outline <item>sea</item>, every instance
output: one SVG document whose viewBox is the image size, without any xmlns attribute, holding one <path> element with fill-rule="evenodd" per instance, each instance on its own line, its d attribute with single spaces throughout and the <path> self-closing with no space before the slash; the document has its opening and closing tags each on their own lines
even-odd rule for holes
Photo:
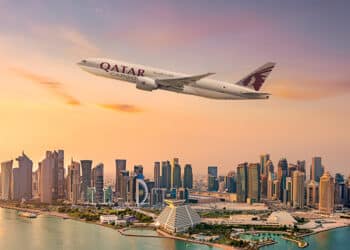
<svg viewBox="0 0 350 250">
<path fill-rule="evenodd" d="M 18 216 L 17 211 L 13 210 L 0 208 L 0 249 L 15 250 L 80 250 L 107 250 L 111 249 L 116 250 L 132 250 L 136 249 L 153 250 L 192 250 L 196 249 L 201 250 L 218 250 L 217 248 L 176 240 L 160 238 L 129 237 L 120 235 L 117 230 L 112 229 L 89 223 L 43 215 L 38 216 L 35 220 Z M 309 236 L 304 239 L 310 244 L 306 249 L 309 250 L 350 250 L 350 227 L 345 227 L 332 230 Z M 276 237 L 278 243 L 261 249 L 266 250 L 274 250 L 278 249 L 289 250 L 301 250 L 293 243 Z"/>
<path fill-rule="evenodd" d="M 218 250 L 217 248 L 206 246 L 207 245 L 194 244 L 183 241 L 161 238 L 151 238 L 123 236 L 116 230 L 90 223 L 87 223 L 69 219 L 65 219 L 43 215 L 39 215 L 36 219 L 31 219 L 18 216 L 17 211 L 9 209 L 0 208 L 0 250 L 94 250 L 134 250 L 138 249 L 151 250 L 180 250 L 184 249 L 189 250 Z"/>
</svg>

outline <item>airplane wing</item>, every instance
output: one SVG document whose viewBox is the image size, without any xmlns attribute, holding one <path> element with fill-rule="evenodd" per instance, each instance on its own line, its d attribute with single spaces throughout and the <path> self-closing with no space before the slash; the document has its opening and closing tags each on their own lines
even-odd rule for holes
<svg viewBox="0 0 350 250">
<path fill-rule="evenodd" d="M 156 79 L 156 83 L 163 86 L 167 87 L 171 87 L 179 89 L 182 89 L 184 85 L 188 85 L 196 82 L 201 79 L 209 76 L 215 74 L 213 73 L 206 73 L 206 74 L 183 77 L 173 78 L 168 78 Z"/>
</svg>

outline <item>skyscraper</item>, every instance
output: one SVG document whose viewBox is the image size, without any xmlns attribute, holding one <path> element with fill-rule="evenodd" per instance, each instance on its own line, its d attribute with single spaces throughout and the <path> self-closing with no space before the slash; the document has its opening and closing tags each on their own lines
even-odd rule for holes
<svg viewBox="0 0 350 250">
<path fill-rule="evenodd" d="M 270 171 L 268 173 L 267 188 L 267 198 L 268 200 L 272 200 L 273 198 L 273 189 L 274 173 Z"/>
<path fill-rule="evenodd" d="M 316 208 L 319 202 L 319 186 L 318 182 L 314 181 L 315 180 L 310 180 L 308 184 L 307 185 L 307 195 L 306 204 L 311 207 Z"/>
<path fill-rule="evenodd" d="M 247 171 L 248 165 L 247 163 L 242 163 L 238 165 L 237 170 L 237 185 L 236 183 L 237 189 L 237 201 L 240 202 L 246 202 L 247 196 L 247 192 L 248 186 L 247 182 L 248 182 L 248 175 Z"/>
<path fill-rule="evenodd" d="M 193 177 L 192 168 L 191 164 L 186 164 L 184 168 L 184 179 L 183 177 L 184 181 L 183 186 L 185 188 L 192 189 L 193 187 Z"/>
<path fill-rule="evenodd" d="M 335 179 L 335 204 L 340 205 L 346 205 L 346 200 L 347 192 L 345 183 L 343 174 L 337 173 L 336 172 Z"/>
<path fill-rule="evenodd" d="M 225 175 L 225 187 L 227 190 L 227 192 L 232 193 L 236 193 L 236 173 L 234 171 L 230 171 L 227 175 L 226 177 Z"/>
<path fill-rule="evenodd" d="M 46 152 L 46 157 L 39 163 L 40 173 L 39 181 L 40 185 L 40 200 L 42 203 L 46 203 L 50 204 L 52 203 L 55 190 L 54 185 L 54 178 L 56 177 L 55 172 L 56 159 L 53 152 L 49 151 Z"/>
<path fill-rule="evenodd" d="M 10 161 L 4 162 L 1 163 L 1 188 L 2 192 L 1 195 L 1 199 L 6 200 L 10 200 L 11 198 L 11 194 L 12 178 L 13 170 L 12 172 L 13 162 L 11 159 Z"/>
<path fill-rule="evenodd" d="M 278 193 L 279 193 L 279 200 L 283 201 L 286 194 L 286 189 L 285 191 L 286 185 L 286 178 L 288 174 L 288 163 L 286 159 L 284 158 L 282 158 L 278 163 L 277 175 L 277 179 L 279 182 L 280 186 L 279 190 L 280 189 Z"/>
<path fill-rule="evenodd" d="M 116 168 L 115 186 L 115 194 L 116 198 L 118 198 L 120 197 L 121 187 L 120 183 L 121 181 L 121 171 L 125 171 L 126 169 L 126 160 L 124 159 L 117 159 L 115 160 Z"/>
<path fill-rule="evenodd" d="M 260 193 L 261 195 L 260 184 L 261 177 L 260 174 L 260 164 L 258 163 L 252 163 L 248 165 L 248 197 L 252 203 L 256 202 L 260 202 Z"/>
<path fill-rule="evenodd" d="M 160 188 L 161 186 L 161 182 L 160 167 L 160 161 L 159 163 L 158 161 L 154 163 L 154 176 L 155 188 Z"/>
<path fill-rule="evenodd" d="M 143 175 L 143 166 L 141 165 L 135 165 L 134 168 L 134 173 L 136 176 L 141 175 Z"/>
<path fill-rule="evenodd" d="M 322 165 L 321 157 L 313 157 L 312 160 L 311 170 L 310 175 L 310 179 L 318 182 L 320 181 L 320 177 L 323 175 L 324 171 L 324 169 Z"/>
<path fill-rule="evenodd" d="M 218 170 L 217 166 L 209 166 L 208 169 L 208 175 L 215 176 L 213 177 L 218 177 Z"/>
<path fill-rule="evenodd" d="M 304 179 L 304 173 L 300 171 L 297 170 L 293 172 L 292 182 L 293 181 L 292 189 L 293 189 L 292 195 L 293 199 L 293 207 L 296 208 L 303 208 L 304 206 L 304 196 L 305 192 Z"/>
<path fill-rule="evenodd" d="M 123 170 L 120 173 L 120 179 L 119 177 L 120 183 L 120 193 L 119 198 L 122 199 L 123 202 L 127 202 L 128 189 L 129 181 L 129 171 Z"/>
<path fill-rule="evenodd" d="M 88 194 L 87 192 L 89 187 L 91 187 L 91 183 L 92 165 L 92 161 L 90 160 L 81 160 L 82 178 L 81 191 L 83 195 L 84 201 L 88 201 Z"/>
<path fill-rule="evenodd" d="M 334 179 L 330 174 L 329 172 L 325 172 L 320 179 L 319 186 L 319 212 L 329 214 L 333 213 L 334 209 Z"/>
<path fill-rule="evenodd" d="M 65 186 L 66 188 L 65 181 L 65 177 L 64 158 L 64 151 L 62 150 L 57 150 L 59 151 L 55 151 L 54 158 L 55 156 L 55 168 L 54 175 L 55 173 L 54 180 L 54 188 L 55 190 L 53 199 L 65 199 Z"/>
<path fill-rule="evenodd" d="M 219 187 L 218 174 L 217 166 L 209 166 L 208 169 L 208 191 L 218 191 Z"/>
<path fill-rule="evenodd" d="M 13 177 L 12 188 L 13 186 L 12 195 L 12 199 L 15 200 L 23 200 L 21 199 L 30 200 L 32 197 L 32 171 L 33 163 L 29 158 L 28 156 L 24 154 L 24 151 L 21 156 L 17 157 L 16 159 L 18 162 L 18 168 L 14 168 L 13 171 Z"/>
<path fill-rule="evenodd" d="M 267 176 L 268 174 L 268 172 L 270 172 L 274 173 L 274 166 L 272 161 L 270 160 L 269 159 L 266 163 L 265 168 L 267 172 Z"/>
<path fill-rule="evenodd" d="M 292 177 L 286 177 L 286 181 L 284 193 L 283 199 L 283 203 L 288 206 L 291 206 L 293 202 L 293 181 Z"/>
<path fill-rule="evenodd" d="M 104 182 L 104 167 L 103 163 L 101 163 L 99 164 L 93 168 L 93 175 L 94 181 L 93 179 L 94 186 L 96 190 L 96 200 L 95 198 L 96 203 L 101 203 L 103 202 L 103 198 L 104 192 L 103 194 Z"/>
<path fill-rule="evenodd" d="M 167 189 L 170 190 L 171 186 L 171 166 L 169 161 L 162 161 L 162 187 Z"/>
<path fill-rule="evenodd" d="M 81 183 L 80 182 L 80 166 L 79 162 L 75 162 L 72 160 L 70 165 L 68 167 L 67 186 L 67 192 L 69 201 L 73 204 L 77 204 L 80 199 L 81 195 L 80 188 Z"/>
<path fill-rule="evenodd" d="M 182 186 L 181 183 L 181 167 L 179 163 L 179 159 L 178 158 L 174 158 L 173 160 L 172 169 L 172 188 L 180 188 Z"/>
<path fill-rule="evenodd" d="M 268 174 L 267 163 L 270 159 L 270 155 L 268 154 L 263 154 L 265 155 L 261 155 L 260 158 L 261 174 L 261 176 L 265 175 L 267 176 Z"/>
</svg>

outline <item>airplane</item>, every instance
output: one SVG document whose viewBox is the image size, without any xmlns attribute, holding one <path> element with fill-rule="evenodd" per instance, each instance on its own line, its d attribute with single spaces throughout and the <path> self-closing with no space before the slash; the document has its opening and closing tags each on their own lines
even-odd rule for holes
<svg viewBox="0 0 350 250">
<path fill-rule="evenodd" d="M 269 62 L 260 67 L 236 83 L 232 83 L 207 78 L 215 73 L 208 73 L 196 75 L 190 75 L 163 70 L 141 65 L 101 58 L 91 58 L 89 59 L 84 59 L 77 63 L 82 69 L 95 75 L 130 82 L 136 84 L 136 88 L 145 91 L 151 91 L 159 89 L 214 99 L 239 100 L 246 99 L 269 99 L 270 93 L 264 93 L 259 91 L 268 76 L 274 67 L 276 63 Z"/>
</svg>

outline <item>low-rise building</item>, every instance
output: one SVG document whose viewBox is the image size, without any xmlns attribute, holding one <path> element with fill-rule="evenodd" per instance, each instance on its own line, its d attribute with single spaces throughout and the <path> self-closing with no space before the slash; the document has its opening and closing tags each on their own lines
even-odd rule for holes
<svg viewBox="0 0 350 250">
<path fill-rule="evenodd" d="M 286 226 L 290 227 L 294 226 L 297 222 L 292 216 L 290 213 L 283 211 L 275 211 L 277 212 L 272 212 L 270 216 L 267 218 L 267 222 L 273 224 L 271 223 L 277 224 L 281 226 Z"/>
<path fill-rule="evenodd" d="M 167 200 L 165 201 L 168 205 L 164 209 L 159 216 L 156 221 L 156 225 L 162 229 L 168 232 L 173 233 L 184 232 L 189 228 L 194 226 L 200 223 L 201 221 L 200 217 L 197 212 L 196 212 L 189 206 L 184 204 L 184 200 L 178 201 L 171 201 Z"/>
</svg>

